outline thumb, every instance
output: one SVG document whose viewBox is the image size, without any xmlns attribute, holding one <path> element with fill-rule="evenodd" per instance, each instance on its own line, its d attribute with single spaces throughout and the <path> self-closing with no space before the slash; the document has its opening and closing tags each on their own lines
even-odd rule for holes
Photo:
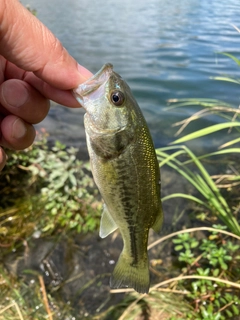
<svg viewBox="0 0 240 320">
<path fill-rule="evenodd" d="M 51 85 L 57 88 L 66 90 L 76 87 L 87 79 L 92 75 L 90 71 L 79 65 L 68 53 L 57 38 L 30 12 L 16 0 L 0 0 L 0 52 L 5 58 L 19 67 L 27 71 L 31 71 L 37 76 Z"/>
</svg>

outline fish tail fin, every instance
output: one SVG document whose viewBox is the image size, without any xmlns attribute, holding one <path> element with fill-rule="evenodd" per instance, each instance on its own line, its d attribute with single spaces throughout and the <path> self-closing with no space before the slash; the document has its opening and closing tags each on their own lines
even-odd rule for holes
<svg viewBox="0 0 240 320">
<path fill-rule="evenodd" d="M 148 257 L 145 261 L 138 265 L 131 265 L 129 261 L 130 260 L 128 256 L 122 252 L 116 265 L 111 277 L 110 282 L 110 288 L 116 288 L 129 287 L 135 290 L 140 293 L 149 293 L 150 279 L 148 261 Z"/>
</svg>

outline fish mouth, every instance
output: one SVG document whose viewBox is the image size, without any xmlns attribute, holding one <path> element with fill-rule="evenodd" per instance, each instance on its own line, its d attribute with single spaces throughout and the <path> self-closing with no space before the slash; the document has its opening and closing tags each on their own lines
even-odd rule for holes
<svg viewBox="0 0 240 320">
<path fill-rule="evenodd" d="M 109 63 L 107 63 L 94 75 L 75 89 L 72 90 L 74 96 L 80 104 L 84 107 L 84 98 L 96 90 L 109 80 L 110 77 L 113 72 L 113 65 Z"/>
</svg>

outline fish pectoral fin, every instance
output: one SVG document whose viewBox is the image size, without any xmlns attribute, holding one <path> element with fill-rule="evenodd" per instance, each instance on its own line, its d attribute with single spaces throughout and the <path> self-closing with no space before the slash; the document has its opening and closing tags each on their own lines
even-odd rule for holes
<svg viewBox="0 0 240 320">
<path fill-rule="evenodd" d="M 153 230 L 157 233 L 159 233 L 161 229 L 163 222 L 163 216 L 162 207 L 160 207 L 159 212 L 157 215 L 156 219 L 152 227 Z"/>
<path fill-rule="evenodd" d="M 100 228 L 99 235 L 101 238 L 105 238 L 106 237 L 117 229 L 118 227 L 112 217 L 109 211 L 108 210 L 107 206 L 104 203 L 103 211 L 100 224 Z"/>
</svg>

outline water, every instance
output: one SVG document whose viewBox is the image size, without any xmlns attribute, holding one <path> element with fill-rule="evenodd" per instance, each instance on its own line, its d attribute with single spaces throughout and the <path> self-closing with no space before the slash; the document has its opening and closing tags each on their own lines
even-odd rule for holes
<svg viewBox="0 0 240 320">
<path fill-rule="evenodd" d="M 157 147 L 165 145 L 171 141 L 176 130 L 171 127 L 172 123 L 181 119 L 188 115 L 193 113 L 193 109 L 188 108 L 171 111 L 166 110 L 167 100 L 173 98 L 183 98 L 192 97 L 221 99 L 234 104 L 237 108 L 239 101 L 239 91 L 237 85 L 211 80 L 211 76 L 226 75 L 237 76 L 239 71 L 235 63 L 218 53 L 224 51 L 239 56 L 238 52 L 240 35 L 232 25 L 240 27 L 239 23 L 240 5 L 238 0 L 211 0 L 183 0 L 177 2 L 173 0 L 152 0 L 148 1 L 138 0 L 69 0 L 24 0 L 22 4 L 30 4 L 31 8 L 36 9 L 38 18 L 61 40 L 63 44 L 76 60 L 93 72 L 97 72 L 104 63 L 111 62 L 116 70 L 130 85 L 145 115 Z M 54 105 L 48 117 L 41 125 L 47 128 L 54 139 L 58 139 L 72 145 L 79 145 L 86 139 L 83 130 L 83 111 L 69 109 Z M 218 118 L 211 118 L 211 122 L 218 122 Z M 207 140 L 200 143 L 206 144 Z"/>
</svg>

